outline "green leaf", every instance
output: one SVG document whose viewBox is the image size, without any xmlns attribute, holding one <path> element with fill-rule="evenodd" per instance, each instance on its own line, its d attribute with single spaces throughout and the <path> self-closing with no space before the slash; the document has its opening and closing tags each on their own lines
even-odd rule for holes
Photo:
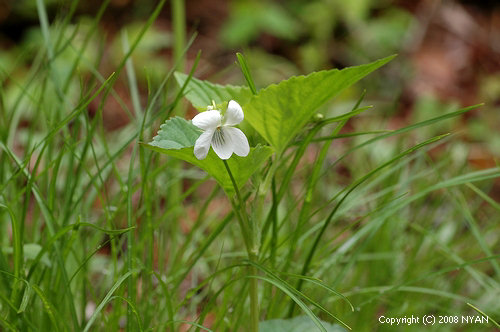
<svg viewBox="0 0 500 332">
<path fill-rule="evenodd" d="M 234 189 L 231 180 L 224 167 L 223 162 L 211 149 L 205 160 L 199 160 L 194 156 L 193 147 L 184 148 L 179 150 L 173 149 L 164 149 L 154 145 L 144 145 L 153 150 L 172 156 L 190 163 L 204 170 L 216 180 L 228 194 L 234 193 Z M 248 180 L 272 154 L 274 150 L 268 146 L 257 145 L 259 146 L 250 149 L 250 154 L 246 157 L 241 157 L 234 155 L 227 161 L 239 189 L 245 184 Z"/>
<path fill-rule="evenodd" d="M 194 145 L 196 140 L 202 132 L 188 120 L 177 117 L 165 121 L 158 133 L 149 144 L 143 144 L 146 148 L 172 156 L 190 163 L 204 170 L 216 180 L 228 194 L 232 194 L 234 190 L 230 177 L 227 173 L 222 161 L 211 148 L 205 160 L 198 160 L 194 155 Z M 248 157 L 241 157 L 234 155 L 227 161 L 232 173 L 239 188 L 241 188 L 248 180 L 272 154 L 274 150 L 270 147 L 260 145 L 254 148 L 251 148 Z"/>
<path fill-rule="evenodd" d="M 299 316 L 289 319 L 276 319 L 264 321 L 260 322 L 259 327 L 260 332 L 310 332 L 320 331 L 318 328 L 308 316 Z M 327 332 L 345 332 L 346 330 L 340 326 L 321 321 L 322 325 L 326 328 Z"/>
<path fill-rule="evenodd" d="M 368 64 L 347 68 L 340 70 L 335 69 L 326 71 L 315 72 L 306 76 L 293 77 L 278 84 L 273 84 L 259 91 L 257 95 L 253 96 L 247 104 L 242 103 L 246 119 L 258 133 L 262 136 L 279 152 L 283 151 L 292 138 L 298 133 L 320 106 L 330 99 L 336 96 L 342 91 L 381 66 L 392 60 L 395 56 L 390 56 Z"/>
<path fill-rule="evenodd" d="M 175 117 L 168 120 L 160 126 L 160 129 L 157 135 L 150 144 L 164 149 L 179 149 L 194 146 L 195 142 L 202 132 L 202 131 L 191 123 L 191 122 L 179 117 Z"/>
<path fill-rule="evenodd" d="M 195 108 L 205 110 L 207 106 L 212 104 L 213 99 L 217 105 L 231 100 L 235 100 L 241 105 L 243 105 L 249 101 L 252 96 L 252 93 L 248 87 L 240 86 L 226 85 L 224 86 L 197 79 L 192 77 L 188 84 L 185 96 L 192 104 Z M 174 75 L 179 86 L 183 86 L 188 77 L 188 75 L 178 72 L 177 71 Z"/>
<path fill-rule="evenodd" d="M 247 44 L 256 38 L 263 32 L 265 32 L 281 39 L 297 39 L 300 35 L 301 27 L 298 21 L 280 6 L 269 1 L 237 1 L 232 3 L 231 15 L 223 26 L 221 33 L 222 40 L 224 40 L 224 46 L 228 48 L 235 47 L 240 47 Z"/>
</svg>

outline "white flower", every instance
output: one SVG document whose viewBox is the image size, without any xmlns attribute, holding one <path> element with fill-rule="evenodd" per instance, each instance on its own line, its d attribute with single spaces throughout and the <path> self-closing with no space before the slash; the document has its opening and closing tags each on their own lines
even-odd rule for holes
<svg viewBox="0 0 500 332">
<path fill-rule="evenodd" d="M 209 106 L 208 110 L 197 115 L 192 119 L 192 123 L 204 131 L 196 141 L 194 148 L 194 154 L 198 160 L 205 159 L 211 146 L 216 154 L 223 160 L 229 159 L 233 153 L 243 157 L 248 155 L 250 149 L 248 141 L 245 135 L 240 129 L 231 127 L 240 123 L 244 118 L 244 114 L 240 105 L 236 102 L 232 100 L 228 103 L 227 111 L 223 117 L 220 111 L 216 110 Z"/>
</svg>

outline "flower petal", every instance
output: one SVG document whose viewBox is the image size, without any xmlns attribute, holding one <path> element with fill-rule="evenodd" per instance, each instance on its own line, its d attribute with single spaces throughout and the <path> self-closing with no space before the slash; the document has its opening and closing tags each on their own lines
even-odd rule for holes
<svg viewBox="0 0 500 332">
<path fill-rule="evenodd" d="M 249 144 L 246 136 L 240 129 L 232 127 L 223 127 L 225 137 L 229 138 L 232 145 L 232 150 L 236 155 L 244 157 L 248 155 L 250 150 Z"/>
<path fill-rule="evenodd" d="M 200 160 L 205 159 L 208 153 L 211 144 L 212 138 L 214 134 L 214 130 L 208 130 L 204 132 L 203 132 L 196 141 L 195 143 L 194 150 L 194 154 L 196 158 Z"/>
<path fill-rule="evenodd" d="M 222 127 L 216 130 L 213 135 L 212 142 L 212 147 L 214 151 L 221 159 L 225 160 L 230 158 L 233 152 L 234 143 L 231 140 L 231 136 L 227 134 L 227 127 Z"/>
<path fill-rule="evenodd" d="M 243 111 L 241 107 L 236 101 L 232 100 L 230 101 L 229 101 L 227 109 L 224 117 L 223 124 L 231 126 L 239 124 L 244 119 L 244 115 Z"/>
<path fill-rule="evenodd" d="M 208 111 L 202 112 L 198 114 L 192 119 L 192 123 L 196 126 L 204 130 L 214 130 L 219 126 L 221 125 L 221 115 L 219 111 L 217 110 L 210 110 Z"/>
</svg>

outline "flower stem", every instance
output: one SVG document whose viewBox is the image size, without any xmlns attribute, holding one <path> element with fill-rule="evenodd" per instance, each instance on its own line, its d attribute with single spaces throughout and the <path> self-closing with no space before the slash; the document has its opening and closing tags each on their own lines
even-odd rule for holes
<svg viewBox="0 0 500 332">
<path fill-rule="evenodd" d="M 250 324 L 250 331 L 255 332 L 259 331 L 259 313 L 258 290 L 258 279 L 254 278 L 250 278 L 250 308 L 251 317 Z M 255 266 L 249 267 L 249 271 L 251 275 L 257 275 L 257 270 Z M 250 260 L 255 259 L 250 256 Z"/>
<path fill-rule="evenodd" d="M 246 211 L 245 204 L 240 193 L 234 177 L 226 160 L 223 160 L 224 165 L 230 178 L 234 188 L 238 202 L 238 206 L 236 206 L 232 200 L 234 210 L 239 220 L 243 236 L 245 241 L 248 257 L 250 261 L 255 262 L 258 260 L 258 235 L 257 228 L 251 219 L 249 219 Z M 259 328 L 259 313 L 258 290 L 258 280 L 255 278 L 250 278 L 250 287 L 249 291 L 250 303 L 250 332 L 258 332 Z M 249 268 L 250 275 L 257 275 L 258 272 L 255 266 L 251 265 Z"/>
</svg>

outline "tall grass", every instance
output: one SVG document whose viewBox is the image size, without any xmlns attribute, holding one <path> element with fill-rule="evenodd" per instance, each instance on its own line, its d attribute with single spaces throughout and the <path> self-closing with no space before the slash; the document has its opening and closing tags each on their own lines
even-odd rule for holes
<svg viewBox="0 0 500 332">
<path fill-rule="evenodd" d="M 368 127 L 354 120 L 352 135 L 339 133 L 348 118 L 335 127 L 312 128 L 294 141 L 295 147 L 275 166 L 276 172 L 264 198 L 260 253 L 255 261 L 245 261 L 245 250 L 230 203 L 216 184 L 200 171 L 142 148 L 138 143 L 147 141 L 167 118 L 174 114 L 183 92 L 164 88 L 172 75 L 175 63 L 161 82 L 139 82 L 133 55 L 166 2 L 161 0 L 135 39 L 124 31 L 119 37 L 122 47 L 121 59 L 109 74 L 100 70 L 105 54 L 99 23 L 110 1 L 105 1 L 98 13 L 87 26 L 70 24 L 74 8 L 58 20 L 49 21 L 43 1 L 37 2 L 41 38 L 27 50 L 29 63 L 24 72 L 20 62 L 13 68 L 1 68 L 0 111 L 0 326 L 6 331 L 114 331 L 126 328 L 131 331 L 198 330 L 227 331 L 249 330 L 250 311 L 246 293 L 258 283 L 259 319 L 287 318 L 305 312 L 331 322 L 340 319 L 356 331 L 387 330 L 376 320 L 381 316 L 478 314 L 475 307 L 498 321 L 500 286 L 498 219 L 500 215 L 499 203 L 488 193 L 500 175 L 499 167 L 474 171 L 458 153 L 460 137 L 433 131 L 434 125 L 460 116 L 472 108 L 435 116 L 395 131 L 379 131 L 384 125 Z M 491 331 L 492 325 L 441 325 L 429 329 L 443 331 Z M 104 119 L 114 104 L 127 123 L 112 131 Z M 438 137 L 415 142 L 415 134 L 425 129 Z M 178 64 L 183 65 L 185 51 L 177 46 Z M 120 94 L 120 86 L 127 86 L 127 98 Z M 421 325 L 405 327 L 409 331 L 421 330 Z M 353 101 L 353 111 L 362 106 Z"/>
</svg>

